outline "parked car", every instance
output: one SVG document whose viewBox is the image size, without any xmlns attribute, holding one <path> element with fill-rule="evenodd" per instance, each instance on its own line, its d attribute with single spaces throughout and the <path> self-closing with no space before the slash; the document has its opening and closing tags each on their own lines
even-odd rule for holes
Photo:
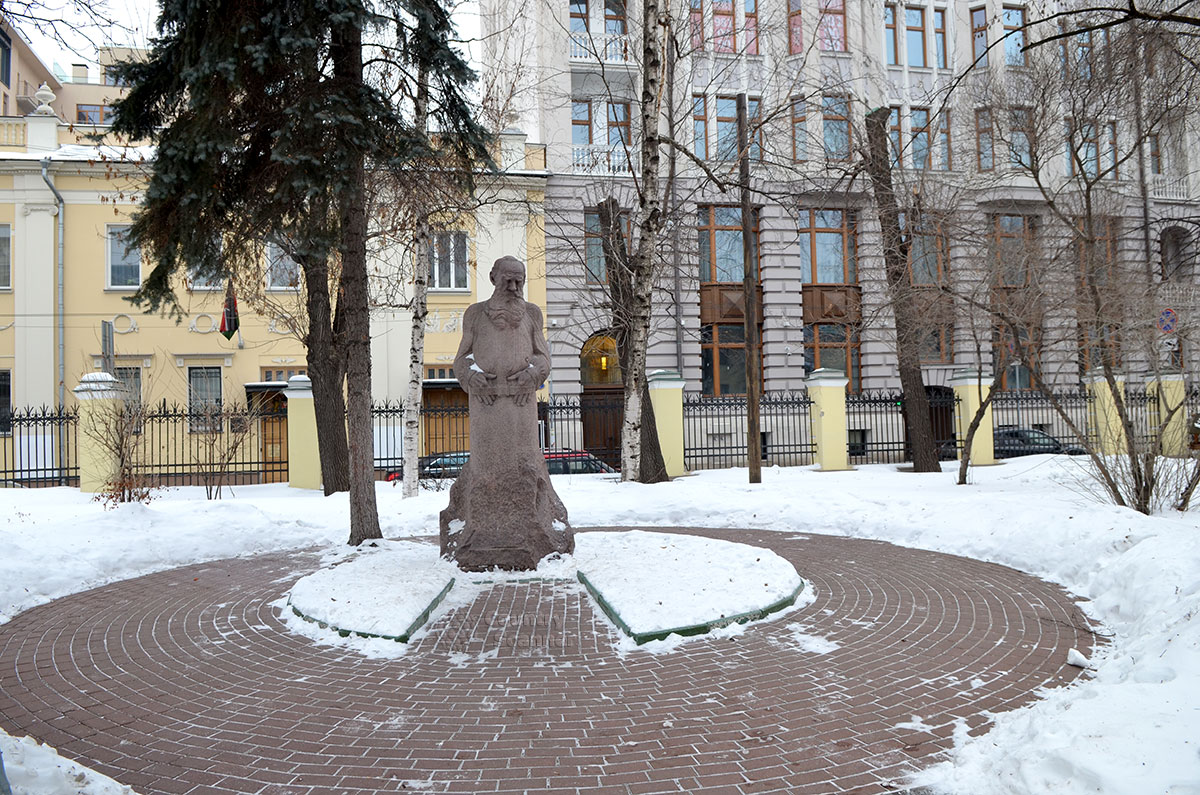
<svg viewBox="0 0 1200 795">
<path fill-rule="evenodd" d="M 544 454 L 549 473 L 556 474 L 616 473 L 615 469 L 586 451 L 564 450 L 546 450 Z M 436 479 L 457 477 L 469 458 L 469 452 L 455 452 L 425 456 L 418 459 L 418 477 L 422 479 Z M 386 473 L 386 480 L 390 482 L 403 479 L 403 467 Z"/>
<path fill-rule="evenodd" d="M 1041 430 L 1029 428 L 1004 428 L 993 431 L 994 454 L 997 459 L 1039 454 L 1058 454 L 1079 455 L 1087 453 L 1085 449 L 1076 445 L 1065 444 L 1053 436 Z"/>
<path fill-rule="evenodd" d="M 561 474 L 615 473 L 617 470 L 592 454 L 585 451 L 563 450 L 546 450 L 545 455 L 548 470 L 550 475 Z"/>
</svg>

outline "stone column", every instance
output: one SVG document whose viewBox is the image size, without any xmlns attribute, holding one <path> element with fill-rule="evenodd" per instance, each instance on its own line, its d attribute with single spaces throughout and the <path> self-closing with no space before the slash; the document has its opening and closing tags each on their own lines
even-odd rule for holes
<svg viewBox="0 0 1200 795">
<path fill-rule="evenodd" d="M 1084 380 L 1092 399 L 1089 414 L 1089 429 L 1095 438 L 1098 452 L 1104 455 L 1122 454 L 1126 451 L 1126 440 L 1124 428 L 1120 421 L 1116 401 L 1102 374 L 1093 372 Z M 1118 376 L 1117 381 L 1118 390 L 1123 393 L 1125 384 L 1124 379 Z"/>
<path fill-rule="evenodd" d="M 307 375 L 297 375 L 289 379 L 284 394 L 287 400 L 287 421 L 289 486 L 295 488 L 318 489 L 322 487 L 321 468 L 311 381 Z"/>
<path fill-rule="evenodd" d="M 979 408 L 992 390 L 992 377 L 972 370 L 962 370 L 955 373 L 949 382 L 957 399 L 955 424 L 957 439 L 961 442 L 966 438 L 969 425 Z M 987 465 L 996 463 L 994 456 L 993 425 L 992 413 L 990 403 L 975 433 L 972 446 L 971 463 L 975 465 Z"/>
<path fill-rule="evenodd" d="M 107 436 L 103 429 L 111 425 L 116 413 L 121 410 L 123 402 L 122 385 L 108 372 L 95 372 L 83 375 L 78 386 L 72 390 L 79 402 L 78 450 L 79 489 L 86 493 L 100 493 L 112 481 L 116 468 L 113 451 L 97 437 Z"/>
<path fill-rule="evenodd" d="M 845 397 L 848 380 L 843 371 L 825 368 L 821 368 L 814 371 L 805 381 L 812 404 L 810 408 L 812 433 L 816 448 L 816 461 L 822 471 L 841 471 L 853 469 L 849 464 Z"/>
<path fill-rule="evenodd" d="M 1157 397 L 1157 401 L 1151 404 L 1150 420 L 1156 429 L 1166 421 L 1161 431 L 1161 446 L 1163 455 L 1174 457 L 1185 457 L 1189 455 L 1188 411 L 1186 405 L 1186 389 L 1184 377 L 1181 372 L 1163 373 L 1156 379 L 1148 382 L 1146 388 L 1148 393 Z"/>
<path fill-rule="evenodd" d="M 676 371 L 657 370 L 648 374 L 648 385 L 651 403 L 653 407 L 658 436 L 668 477 L 674 478 L 687 473 L 684 460 L 683 392 L 686 383 Z"/>
</svg>

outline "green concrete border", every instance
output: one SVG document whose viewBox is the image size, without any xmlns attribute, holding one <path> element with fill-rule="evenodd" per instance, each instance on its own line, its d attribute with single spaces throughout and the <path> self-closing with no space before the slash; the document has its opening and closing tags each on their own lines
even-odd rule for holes
<svg viewBox="0 0 1200 795">
<path fill-rule="evenodd" d="M 410 639 L 411 635 L 425 624 L 433 611 L 443 600 L 457 581 L 452 577 L 444 588 L 416 618 L 404 632 L 397 636 L 342 628 L 307 615 L 294 606 L 289 595 L 288 604 L 294 614 L 308 622 L 316 624 L 323 629 L 331 629 L 335 631 L 342 637 L 353 635 L 364 638 L 376 638 L 405 643 Z"/>
<path fill-rule="evenodd" d="M 791 595 L 765 607 L 704 623 L 642 633 L 634 632 L 581 570 L 577 575 L 579 580 L 596 600 L 607 617 L 639 645 L 655 640 L 662 640 L 673 634 L 684 636 L 694 636 L 704 634 L 735 623 L 740 624 L 759 619 L 793 605 L 808 583 L 802 579 L 800 584 Z"/>
</svg>

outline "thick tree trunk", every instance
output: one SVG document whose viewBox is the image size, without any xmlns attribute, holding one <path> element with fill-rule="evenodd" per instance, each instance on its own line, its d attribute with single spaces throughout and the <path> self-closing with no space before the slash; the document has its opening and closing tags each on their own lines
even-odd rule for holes
<svg viewBox="0 0 1200 795">
<path fill-rule="evenodd" d="M 895 317 L 897 361 L 904 400 L 907 439 L 912 452 L 914 470 L 918 472 L 936 472 L 940 469 L 930 416 L 929 405 L 920 364 L 920 316 L 912 295 L 908 277 L 908 243 L 901 233 L 898 208 L 892 184 L 890 162 L 887 149 L 887 124 L 889 109 L 883 106 L 866 115 L 867 151 L 866 168 L 870 177 L 880 220 L 884 251 L 885 269 Z M 917 224 L 917 219 L 909 218 L 909 226 Z"/>
<path fill-rule="evenodd" d="M 418 452 L 424 369 L 424 336 L 427 313 L 427 293 L 429 269 L 429 248 L 430 238 L 428 225 L 422 220 L 418 226 L 415 242 L 417 255 L 414 259 L 415 265 L 410 346 L 409 377 L 403 409 L 403 443 L 404 457 L 403 498 L 415 497 L 418 492 Z"/>
<path fill-rule="evenodd" d="M 325 495 L 349 490 L 348 451 L 345 420 L 344 381 L 344 363 L 337 349 L 329 290 L 328 260 L 323 258 L 318 261 L 302 261 L 305 275 L 308 332 L 305 339 L 309 376 L 312 382 L 313 396 L 323 488 Z"/>
<path fill-rule="evenodd" d="M 346 363 L 350 489 L 350 545 L 357 545 L 367 540 L 382 538 L 378 517 L 375 487 L 372 413 L 371 408 L 370 318 L 366 254 L 367 221 L 365 209 L 365 172 L 362 152 L 355 152 L 350 156 L 347 191 L 341 196 L 342 258 L 341 291 L 338 310 L 345 320 L 344 353 Z M 344 82 L 347 94 L 353 94 L 349 87 L 361 85 L 363 71 L 361 30 L 355 19 L 336 28 L 332 50 L 335 77 Z"/>
</svg>

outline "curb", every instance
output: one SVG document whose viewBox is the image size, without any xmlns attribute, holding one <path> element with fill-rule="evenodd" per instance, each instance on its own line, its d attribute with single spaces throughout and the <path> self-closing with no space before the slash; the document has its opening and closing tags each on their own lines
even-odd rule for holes
<svg viewBox="0 0 1200 795">
<path fill-rule="evenodd" d="M 390 635 L 342 628 L 307 615 L 291 604 L 291 598 L 289 594 L 288 604 L 294 614 L 308 622 L 316 624 L 323 629 L 331 629 L 335 631 L 342 637 L 348 637 L 352 635 L 364 638 L 377 638 L 406 643 L 412 635 L 426 623 L 434 609 L 440 604 L 455 584 L 456 580 L 452 578 L 433 600 L 429 604 L 400 635 Z"/>
</svg>

